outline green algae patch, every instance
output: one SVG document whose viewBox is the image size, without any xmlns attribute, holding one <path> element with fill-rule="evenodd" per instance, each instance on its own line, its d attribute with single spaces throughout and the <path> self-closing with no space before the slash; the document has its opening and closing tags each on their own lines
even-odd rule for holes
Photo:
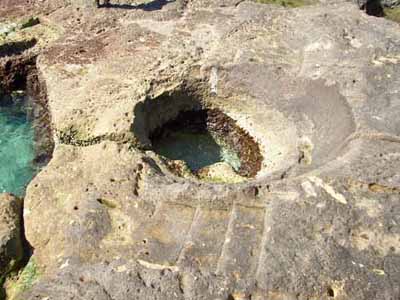
<svg viewBox="0 0 400 300">
<path fill-rule="evenodd" d="M 32 287 L 35 282 L 37 282 L 40 276 L 40 272 L 34 258 L 31 258 L 25 267 L 18 273 L 10 276 L 10 277 L 7 281 L 6 285 L 5 285 L 7 293 L 7 299 L 14 300 L 19 300 L 18 297 L 20 294 L 28 290 Z"/>
<path fill-rule="evenodd" d="M 87 128 L 83 128 L 75 125 L 71 125 L 63 129 L 62 129 L 56 133 L 57 136 L 62 144 L 65 144 L 77 146 L 88 146 L 96 144 L 100 142 L 105 137 L 101 136 L 95 136 L 97 137 L 90 136 L 89 132 L 88 132 Z"/>
<path fill-rule="evenodd" d="M 400 23 L 400 7 L 396 7 L 398 8 L 385 8 L 384 11 L 385 18 L 386 18 L 395 22 Z"/>
<path fill-rule="evenodd" d="M 255 2 L 265 4 L 281 5 L 280 6 L 293 8 L 312 5 L 319 3 L 315 0 L 255 0 Z"/>
</svg>

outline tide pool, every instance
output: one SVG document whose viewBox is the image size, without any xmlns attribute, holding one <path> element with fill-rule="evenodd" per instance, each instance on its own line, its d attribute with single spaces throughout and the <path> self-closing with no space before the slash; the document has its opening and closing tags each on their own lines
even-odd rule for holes
<svg viewBox="0 0 400 300">
<path fill-rule="evenodd" d="M 24 97 L 20 96 L 13 99 L 13 104 L 1 105 L 5 102 L 0 100 L 0 192 L 8 192 L 19 196 L 23 196 L 26 186 L 35 174 L 35 168 L 33 162 L 35 156 L 34 149 L 34 131 L 31 123 L 28 117 L 28 112 L 29 108 L 25 105 Z"/>
<path fill-rule="evenodd" d="M 240 160 L 237 154 L 217 139 L 214 138 L 209 132 L 195 133 L 194 133 L 184 129 L 174 132 L 169 132 L 167 136 L 153 142 L 153 147 L 156 153 L 173 160 L 182 160 L 186 162 L 189 168 L 193 171 L 197 171 L 202 168 L 218 162 L 225 162 L 232 166 L 237 171 L 240 167 Z"/>
</svg>

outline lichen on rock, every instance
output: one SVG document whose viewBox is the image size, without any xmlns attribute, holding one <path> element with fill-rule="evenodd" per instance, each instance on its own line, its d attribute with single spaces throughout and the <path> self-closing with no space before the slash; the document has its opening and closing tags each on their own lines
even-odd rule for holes
<svg viewBox="0 0 400 300">
<path fill-rule="evenodd" d="M 395 22 L 400 23 L 400 7 L 396 7 L 392 8 L 385 8 L 384 10 L 385 16 L 386 18 Z"/>
<path fill-rule="evenodd" d="M 39 280 L 40 276 L 40 272 L 34 258 L 32 256 L 27 264 L 20 270 L 7 280 L 6 285 L 5 284 L 7 295 L 7 299 L 14 300 L 18 300 L 22 293 L 27 291 Z"/>
</svg>

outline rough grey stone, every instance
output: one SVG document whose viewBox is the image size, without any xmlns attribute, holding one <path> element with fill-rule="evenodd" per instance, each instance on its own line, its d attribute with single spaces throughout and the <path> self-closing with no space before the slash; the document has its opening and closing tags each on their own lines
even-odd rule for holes
<svg viewBox="0 0 400 300">
<path fill-rule="evenodd" d="M 249 1 L 219 1 L 193 0 L 179 14 L 175 2 L 167 2 L 155 9 L 100 9 L 70 7 L 66 1 L 43 1 L 47 24 L 56 24 L 64 29 L 39 55 L 37 66 L 46 85 L 56 145 L 51 161 L 32 181 L 27 189 L 25 211 L 26 235 L 35 249 L 34 257 L 43 272 L 39 281 L 23 295 L 25 299 L 255 299 L 260 300 L 351 299 L 386 300 L 400 298 L 398 283 L 400 247 L 399 211 L 400 125 L 399 121 L 400 35 L 397 23 L 368 16 L 352 3 L 340 2 L 325 3 L 293 10 Z M 203 104 L 221 109 L 257 140 L 264 156 L 262 167 L 256 177 L 239 184 L 213 184 L 175 176 L 160 157 L 151 150 L 149 133 L 184 110 L 195 109 Z"/>
<path fill-rule="evenodd" d="M 0 279 L 4 279 L 4 276 L 11 270 L 16 267 L 23 256 L 22 231 L 22 200 L 15 197 L 9 194 L 0 194 Z"/>
</svg>

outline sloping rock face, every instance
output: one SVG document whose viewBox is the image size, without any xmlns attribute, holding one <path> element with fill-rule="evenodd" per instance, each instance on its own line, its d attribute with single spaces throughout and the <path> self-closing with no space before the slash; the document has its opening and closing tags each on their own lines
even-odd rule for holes
<svg viewBox="0 0 400 300">
<path fill-rule="evenodd" d="M 387 1 L 382 1 L 382 4 L 387 7 L 396 7 L 400 6 L 400 1 L 396 0 L 391 0 Z"/>
<path fill-rule="evenodd" d="M 2 281 L 6 275 L 18 265 L 23 256 L 22 227 L 22 200 L 14 197 L 9 194 L 0 194 L 0 280 Z"/>
<path fill-rule="evenodd" d="M 32 11 L 37 11 L 46 22 L 60 28 L 61 37 L 39 54 L 37 66 L 46 85 L 56 145 L 51 162 L 30 183 L 26 195 L 24 213 L 27 238 L 34 248 L 35 259 L 41 270 L 41 277 L 20 299 L 362 299 L 396 299 L 400 297 L 400 81 L 400 28 L 398 24 L 366 15 L 353 3 L 333 2 L 295 9 L 288 9 L 245 1 L 222 1 L 192 0 L 180 14 L 174 2 L 155 1 L 143 6 L 127 5 L 119 1 L 109 8 L 95 9 L 90 5 L 45 1 L 32 4 Z M 259 143 L 263 156 L 262 166 L 256 177 L 240 184 L 213 184 L 175 176 L 151 149 L 150 132 L 185 110 L 195 109 L 200 106 L 217 108 L 232 118 Z M 6 9 L 12 12 L 13 0 Z"/>
</svg>

